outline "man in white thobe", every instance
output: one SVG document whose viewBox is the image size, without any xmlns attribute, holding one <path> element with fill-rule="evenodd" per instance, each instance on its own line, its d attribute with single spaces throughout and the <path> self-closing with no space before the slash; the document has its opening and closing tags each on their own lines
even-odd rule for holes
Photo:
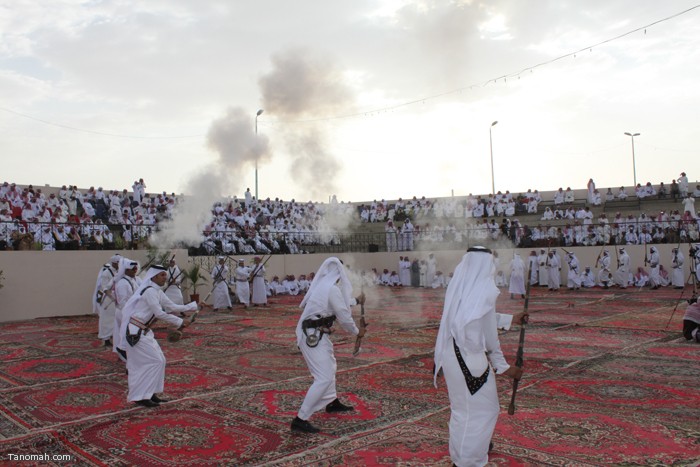
<svg viewBox="0 0 700 467">
<path fill-rule="evenodd" d="M 182 292 L 180 285 L 182 281 L 182 273 L 175 261 L 174 257 L 169 261 L 168 276 L 164 292 L 172 302 L 180 305 L 184 304 Z"/>
<path fill-rule="evenodd" d="M 511 260 L 510 267 L 510 277 L 509 288 L 510 298 L 513 299 L 515 294 L 521 295 L 521 298 L 525 298 L 525 264 L 520 255 L 514 254 L 513 260 Z"/>
<path fill-rule="evenodd" d="M 120 261 L 122 257 L 117 254 L 110 258 L 110 263 L 103 265 L 98 275 L 95 290 L 93 294 L 93 313 L 99 314 L 99 323 L 98 338 L 104 341 L 105 347 L 112 346 L 112 337 L 114 329 L 114 323 L 116 307 L 113 294 L 114 279 L 119 270 Z"/>
<path fill-rule="evenodd" d="M 660 257 L 657 249 L 654 245 L 650 249 L 649 259 L 648 260 L 650 268 L 650 275 L 649 279 L 650 283 L 652 289 L 658 289 L 662 284 L 662 280 L 660 274 Z"/>
<path fill-rule="evenodd" d="M 620 288 L 624 289 L 629 285 L 630 269 L 630 257 L 626 252 L 625 248 L 619 248 L 618 268 L 617 269 L 614 276 L 614 281 Z"/>
<path fill-rule="evenodd" d="M 352 411 L 353 407 L 341 403 L 338 399 L 336 389 L 336 372 L 337 366 L 334 354 L 333 344 L 330 339 L 331 328 L 336 320 L 346 332 L 362 338 L 366 329 L 357 327 L 353 319 L 350 307 L 357 303 L 352 297 L 352 286 L 344 267 L 338 258 L 330 257 L 323 262 L 315 276 L 308 291 L 300 305 L 303 310 L 296 328 L 296 341 L 314 380 L 296 416 L 291 424 L 292 431 L 316 433 L 320 430 L 308 421 L 314 413 L 324 408 L 329 413 Z M 361 295 L 360 302 L 365 299 Z"/>
<path fill-rule="evenodd" d="M 454 275 L 447 289 L 443 312 L 434 353 L 434 383 L 437 387 L 437 377 L 442 368 L 447 385 L 451 412 L 449 427 L 449 453 L 454 464 L 460 466 L 484 466 L 488 461 L 489 444 L 495 428 L 500 408 L 495 375 L 505 375 L 511 378 L 521 379 L 522 369 L 507 363 L 501 350 L 498 335 L 498 328 L 509 328 L 511 322 L 522 322 L 522 316 L 499 316 L 495 311 L 496 300 L 499 293 L 494 281 L 495 267 L 490 250 L 480 247 L 474 247 L 469 250 L 455 270 Z"/>
<path fill-rule="evenodd" d="M 225 257 L 221 256 L 218 258 L 219 264 L 212 270 L 211 275 L 213 283 L 212 292 L 213 308 L 215 312 L 225 308 L 232 311 L 232 305 L 227 282 L 229 270 L 225 263 Z"/>
<path fill-rule="evenodd" d="M 435 273 L 437 269 L 437 262 L 435 257 L 433 253 L 430 253 L 428 258 L 426 262 L 427 269 L 426 270 L 426 283 L 430 286 L 433 282 Z"/>
<path fill-rule="evenodd" d="M 555 249 L 551 249 L 548 255 L 547 262 L 547 267 L 548 287 L 550 291 L 558 291 L 560 287 L 561 283 L 561 274 L 560 276 L 561 264 L 558 256 Z"/>
<path fill-rule="evenodd" d="M 610 268 L 611 266 L 611 259 L 608 250 L 604 250 L 598 262 L 600 266 L 598 277 L 598 281 L 600 285 L 604 288 L 609 288 L 612 282 L 612 277 Z"/>
<path fill-rule="evenodd" d="M 251 274 L 253 276 L 252 289 L 252 300 L 253 306 L 263 306 L 267 304 L 267 288 L 265 282 L 265 267 L 262 263 L 260 257 L 254 257 L 254 263 Z"/>
<path fill-rule="evenodd" d="M 238 265 L 234 271 L 234 276 L 236 284 L 236 295 L 240 303 L 246 308 L 248 308 L 250 304 L 250 286 L 249 282 L 251 269 L 245 266 L 245 262 L 242 258 L 238 260 Z"/>
<path fill-rule="evenodd" d="M 678 247 L 672 249 L 672 264 L 671 283 L 674 288 L 678 289 L 682 289 L 685 285 L 685 280 L 683 268 L 684 262 L 684 256 Z"/>
<path fill-rule="evenodd" d="M 540 254 L 538 255 L 539 271 L 539 284 L 542 288 L 548 286 L 548 270 L 547 266 L 548 260 L 548 255 L 545 249 L 540 249 Z"/>
<path fill-rule="evenodd" d="M 578 290 L 581 286 L 580 269 L 579 262 L 576 256 L 573 252 L 569 252 L 567 255 L 568 270 L 567 277 L 567 287 L 571 290 Z"/>
<path fill-rule="evenodd" d="M 141 281 L 136 275 L 138 271 L 138 262 L 128 260 L 121 263 L 119 272 L 115 278 L 114 294 L 116 306 L 113 333 L 113 351 L 118 354 L 121 360 L 126 361 L 126 351 L 125 342 L 120 332 L 123 319 L 123 309 L 125 305 L 140 285 Z"/>
<path fill-rule="evenodd" d="M 178 305 L 169 300 L 161 288 L 167 280 L 166 267 L 154 266 L 149 269 L 140 286 L 123 307 L 123 320 L 120 332 L 124 337 L 126 344 L 128 379 L 128 400 L 144 407 L 155 407 L 166 401 L 156 395 L 163 392 L 165 375 L 165 358 L 151 328 L 156 320 L 162 320 L 181 330 L 188 325 L 181 318 L 163 310 L 167 310 L 172 313 L 194 311 L 199 307 L 195 301 L 185 305 Z"/>
</svg>

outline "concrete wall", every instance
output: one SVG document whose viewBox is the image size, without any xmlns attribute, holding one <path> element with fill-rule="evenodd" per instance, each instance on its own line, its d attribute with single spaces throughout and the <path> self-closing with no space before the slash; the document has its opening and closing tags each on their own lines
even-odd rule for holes
<svg viewBox="0 0 700 467">
<path fill-rule="evenodd" d="M 92 313 L 91 298 L 99 269 L 115 253 L 107 251 L 4 251 L 0 253 L 0 270 L 4 271 L 4 286 L 0 291 L 0 322 L 30 319 L 41 317 L 79 315 Z M 311 255 L 272 255 L 266 266 L 268 278 L 290 274 L 299 275 L 313 273 L 328 255 L 315 254 Z M 408 255 L 410 259 L 427 257 L 429 252 L 366 253 L 341 254 L 336 255 L 354 270 L 383 269 L 398 270 L 398 257 Z M 465 251 L 435 251 L 438 269 L 448 275 L 460 261 Z M 589 266 L 594 267 L 596 259 L 601 251 L 601 247 L 580 247 L 569 249 L 576 253 L 582 267 Z M 515 250 L 526 261 L 531 250 L 498 249 L 500 269 L 509 274 L 509 263 Z M 644 264 L 644 246 L 626 246 L 633 270 Z M 660 252 L 662 264 L 670 270 L 672 245 L 656 245 Z M 147 250 L 118 252 L 142 263 L 146 260 Z M 179 267 L 187 267 L 190 260 L 186 260 L 186 250 L 174 251 Z M 687 243 L 680 247 L 686 258 L 685 275 L 689 274 L 688 247 Z M 200 295 L 206 295 L 212 286 L 210 281 L 199 289 Z M 615 247 L 607 245 L 615 268 Z M 562 268 L 562 282 L 565 286 L 567 268 L 565 263 Z M 253 257 L 243 257 L 249 265 Z M 558 248 L 564 262 L 564 252 Z"/>
</svg>

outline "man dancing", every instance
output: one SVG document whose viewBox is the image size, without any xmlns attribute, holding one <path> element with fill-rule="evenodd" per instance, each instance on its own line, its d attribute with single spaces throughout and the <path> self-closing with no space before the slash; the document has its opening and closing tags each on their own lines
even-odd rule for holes
<svg viewBox="0 0 700 467">
<path fill-rule="evenodd" d="M 300 306 L 303 310 L 296 328 L 297 344 L 314 379 L 296 416 L 291 424 L 291 431 L 314 433 L 321 431 L 307 420 L 316 412 L 324 408 L 330 413 L 355 410 L 352 406 L 344 405 L 338 400 L 336 390 L 336 363 L 333 344 L 328 336 L 324 338 L 324 334 L 329 334 L 336 319 L 343 329 L 359 338 L 365 335 L 365 328 L 358 328 L 353 320 L 350 307 L 357 302 L 352 297 L 352 286 L 342 263 L 337 257 L 330 257 L 323 262 L 315 276 L 311 285 Z M 360 295 L 359 301 L 363 302 L 364 296 Z"/>
<path fill-rule="evenodd" d="M 151 330 L 153 324 L 160 319 L 176 327 L 180 330 L 188 325 L 179 317 L 170 313 L 193 311 L 198 310 L 198 305 L 195 301 L 185 305 L 177 305 L 167 298 L 161 288 L 167 280 L 167 269 L 161 266 L 152 266 L 147 272 L 141 284 L 124 306 L 121 333 L 126 343 L 129 394 L 128 400 L 144 407 L 155 407 L 166 401 L 160 398 L 155 394 L 163 392 L 165 375 L 165 357 Z"/>
</svg>

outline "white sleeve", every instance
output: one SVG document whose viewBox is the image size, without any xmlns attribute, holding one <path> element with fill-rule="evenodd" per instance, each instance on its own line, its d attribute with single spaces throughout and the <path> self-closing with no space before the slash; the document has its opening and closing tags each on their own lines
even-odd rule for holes
<svg viewBox="0 0 700 467">
<path fill-rule="evenodd" d="M 359 331 L 352 317 L 352 314 L 349 306 L 346 306 L 339 288 L 334 286 L 331 289 L 329 296 L 329 307 L 336 317 L 338 322 L 342 328 L 353 335 L 357 335 Z"/>
<path fill-rule="evenodd" d="M 496 313 L 487 313 L 484 317 L 484 327 L 483 332 L 485 340 L 485 345 L 489 360 L 494 369 L 497 374 L 501 374 L 509 369 L 510 365 L 507 363 L 500 347 L 500 342 L 498 338 Z"/>
<path fill-rule="evenodd" d="M 171 316 L 169 313 L 185 312 L 189 311 L 193 311 L 197 310 L 198 306 L 196 302 L 191 302 L 185 305 L 180 305 L 175 303 L 171 301 L 163 291 L 159 289 L 159 303 L 158 307 L 164 315 Z M 160 319 L 165 319 L 160 316 L 157 317 Z"/>
<path fill-rule="evenodd" d="M 497 329 L 509 330 L 511 326 L 513 317 L 512 315 L 506 314 L 496 313 L 496 317 Z"/>
</svg>

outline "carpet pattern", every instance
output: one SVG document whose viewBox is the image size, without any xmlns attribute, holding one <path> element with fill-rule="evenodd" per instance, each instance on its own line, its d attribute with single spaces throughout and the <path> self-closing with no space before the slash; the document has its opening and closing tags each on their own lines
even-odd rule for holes
<svg viewBox="0 0 700 467">
<path fill-rule="evenodd" d="M 0 460 L 9 461 L 11 454 L 47 454 L 50 460 L 22 461 L 22 465 L 67 465 L 49 456 L 71 456 L 69 465 L 90 466 L 172 465 L 369 466 L 451 466 L 448 450 L 449 401 L 443 379 L 434 388 L 432 352 L 442 310 L 444 290 L 367 288 L 366 318 L 370 325 L 358 357 L 351 356 L 355 338 L 338 329 L 332 336 L 338 365 L 337 386 L 340 400 L 354 406 L 356 411 L 338 414 L 316 413 L 311 421 L 323 430 L 314 436 L 294 433 L 288 429 L 312 380 L 296 344 L 294 333 L 302 297 L 273 296 L 269 306 L 201 314 L 178 343 L 167 342 L 168 328 L 159 324 L 154 331 L 167 359 L 165 397 L 171 401 L 155 409 L 140 408 L 128 402 L 124 364 L 96 338 L 97 318 L 91 315 L 0 324 Z M 530 303 L 531 319 L 526 331 L 524 377 L 519 386 L 515 416 L 504 413 L 510 398 L 511 380 L 496 378 L 503 412 L 497 424 L 489 466 L 697 465 L 700 460 L 700 345 L 685 342 L 680 333 L 683 311 L 677 290 L 601 289 L 553 292 L 533 287 Z M 518 326 L 499 337 L 506 358 L 512 362 L 518 346 Z M 522 311 L 523 299 L 512 299 L 504 289 L 498 300 L 498 312 L 511 313 Z"/>
</svg>

